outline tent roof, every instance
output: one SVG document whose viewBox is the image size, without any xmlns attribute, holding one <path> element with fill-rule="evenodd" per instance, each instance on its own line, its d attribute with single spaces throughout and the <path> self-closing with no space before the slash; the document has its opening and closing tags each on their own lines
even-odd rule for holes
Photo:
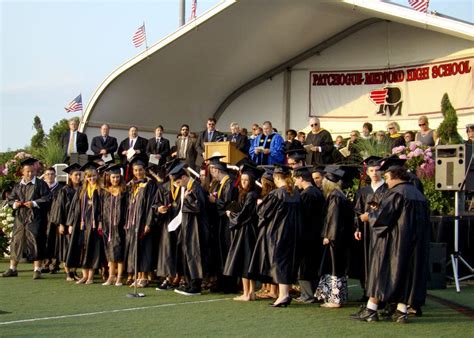
<svg viewBox="0 0 474 338">
<path fill-rule="evenodd" d="M 81 124 L 81 129 L 86 130 L 87 126 L 96 127 L 107 121 L 113 128 L 126 129 L 135 124 L 140 130 L 151 131 L 157 123 L 165 125 L 168 132 L 177 131 L 182 123 L 188 123 L 194 131 L 203 128 L 205 120 L 212 115 L 218 117 L 232 101 L 242 93 L 271 77 L 336 43 L 351 34 L 376 22 L 388 20 L 426 29 L 474 41 L 473 25 L 433 15 L 428 15 L 391 3 L 359 0 L 331 1 L 297 0 L 269 0 L 265 1 L 243 0 L 227 0 L 185 25 L 125 63 L 110 74 L 96 90 L 86 108 Z"/>
</svg>

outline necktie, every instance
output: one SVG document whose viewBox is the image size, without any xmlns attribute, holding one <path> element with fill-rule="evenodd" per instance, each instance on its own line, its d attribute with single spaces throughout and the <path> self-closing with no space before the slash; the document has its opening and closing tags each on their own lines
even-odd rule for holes
<svg viewBox="0 0 474 338">
<path fill-rule="evenodd" d="M 130 142 L 129 148 L 133 148 L 133 139 L 131 139 Z"/>
<path fill-rule="evenodd" d="M 68 148 L 68 155 L 71 155 L 73 151 L 74 147 L 74 132 L 70 132 L 70 136 Z"/>
<path fill-rule="evenodd" d="M 160 138 L 156 138 L 156 151 L 158 151 L 160 142 Z"/>
<path fill-rule="evenodd" d="M 213 134 L 213 132 L 211 131 L 209 132 L 208 133 L 208 142 L 211 142 Z"/>
<path fill-rule="evenodd" d="M 103 136 L 103 138 L 104 144 L 106 141 L 107 137 L 105 136 Z"/>
</svg>

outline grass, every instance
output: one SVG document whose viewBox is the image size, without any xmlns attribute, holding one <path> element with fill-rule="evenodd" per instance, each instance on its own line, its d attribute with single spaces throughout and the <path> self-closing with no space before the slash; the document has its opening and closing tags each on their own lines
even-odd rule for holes
<svg viewBox="0 0 474 338">
<path fill-rule="evenodd" d="M 41 280 L 32 280 L 31 265 L 21 264 L 19 278 L 0 278 L 0 336 L 110 336 L 121 337 L 131 335 L 139 337 L 148 336 L 285 336 L 378 336 L 398 337 L 403 336 L 441 336 L 462 337 L 473 336 L 473 319 L 432 300 L 427 300 L 423 317 L 414 319 L 407 325 L 385 322 L 373 323 L 357 322 L 347 317 L 358 310 L 356 303 L 340 309 L 322 309 L 316 304 L 291 304 L 290 308 L 282 309 L 269 308 L 267 299 L 246 303 L 229 300 L 233 295 L 207 294 L 197 297 L 186 297 L 170 292 L 158 292 L 151 288 L 144 289 L 145 298 L 131 299 L 125 296 L 131 289 L 125 287 L 101 286 L 97 279 L 96 284 L 88 286 L 67 283 L 62 274 L 47 275 Z M 454 296 L 472 308 L 474 304 L 474 285 L 463 287 L 461 294 L 456 294 L 453 288 L 433 292 L 437 297 L 449 298 Z M 87 316 L 55 319 L 4 325 L 2 323 L 27 319 L 89 313 L 106 312 Z M 352 287 L 350 299 L 360 298 L 360 288 Z M 3 261 L 0 265 L 0 272 L 9 266 Z M 144 308 L 127 311 L 107 312 L 139 307 Z M 356 285 L 357 281 L 351 280 L 350 285 Z"/>
</svg>

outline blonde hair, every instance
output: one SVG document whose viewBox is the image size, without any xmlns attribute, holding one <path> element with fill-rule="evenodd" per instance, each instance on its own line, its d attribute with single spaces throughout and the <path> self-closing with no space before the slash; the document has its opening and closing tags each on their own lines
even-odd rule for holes
<svg viewBox="0 0 474 338">
<path fill-rule="evenodd" d="M 421 121 L 425 123 L 427 127 L 429 126 L 429 122 L 427 117 L 425 116 L 420 116 L 418 119 L 419 122 L 421 122 Z"/>
<path fill-rule="evenodd" d="M 398 133 L 399 130 L 400 132 L 400 127 L 398 123 L 396 122 L 389 122 L 391 123 L 387 124 L 387 128 L 392 127 L 394 127 Z"/>
<path fill-rule="evenodd" d="M 338 190 L 341 191 L 341 181 L 335 182 L 333 182 L 327 179 L 328 178 L 323 178 L 322 183 L 322 190 L 325 197 L 326 199 L 334 190 Z"/>
<path fill-rule="evenodd" d="M 292 195 L 294 191 L 294 182 L 292 176 L 291 178 L 291 174 L 275 173 L 274 172 L 274 177 L 281 179 L 285 181 L 286 189 L 289 194 Z"/>
<path fill-rule="evenodd" d="M 98 173 L 96 169 L 93 169 L 89 168 L 84 171 L 84 177 L 83 182 L 80 193 L 81 199 L 87 191 L 89 184 L 87 180 L 88 177 L 92 177 L 94 174 L 98 176 Z M 99 178 L 97 181 L 97 184 L 99 184 Z"/>
</svg>

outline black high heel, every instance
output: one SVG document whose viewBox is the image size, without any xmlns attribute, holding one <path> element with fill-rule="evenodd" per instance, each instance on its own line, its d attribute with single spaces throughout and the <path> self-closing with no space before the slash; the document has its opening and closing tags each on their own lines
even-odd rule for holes
<svg viewBox="0 0 474 338">
<path fill-rule="evenodd" d="M 288 296 L 289 297 L 287 297 L 281 302 L 277 304 L 273 303 L 269 305 L 276 308 L 277 307 L 285 307 L 285 308 L 291 304 L 292 298 Z"/>
</svg>

